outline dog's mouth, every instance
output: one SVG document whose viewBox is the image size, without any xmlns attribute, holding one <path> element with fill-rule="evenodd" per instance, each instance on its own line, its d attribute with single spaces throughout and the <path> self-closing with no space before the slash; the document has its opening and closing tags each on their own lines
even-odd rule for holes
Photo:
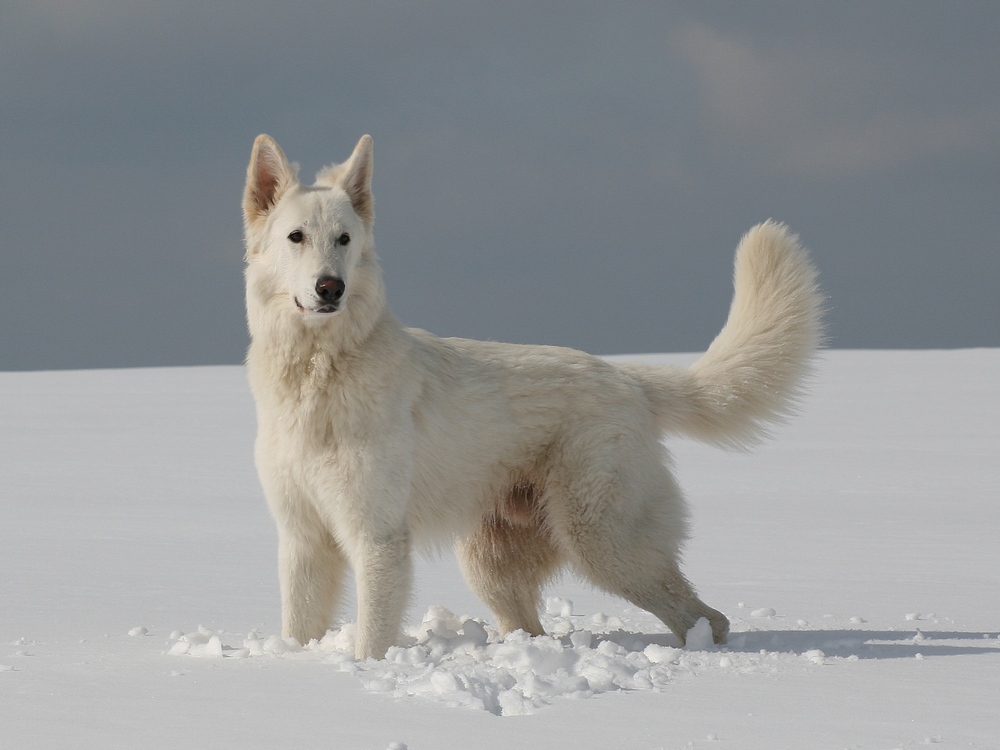
<svg viewBox="0 0 1000 750">
<path fill-rule="evenodd" d="M 293 297 L 296 308 L 303 314 L 308 314 L 312 313 L 319 314 L 329 314 L 337 312 L 340 308 L 339 303 L 326 303 L 318 307 L 312 308 L 313 307 L 307 308 L 303 306 L 297 297 Z"/>
</svg>

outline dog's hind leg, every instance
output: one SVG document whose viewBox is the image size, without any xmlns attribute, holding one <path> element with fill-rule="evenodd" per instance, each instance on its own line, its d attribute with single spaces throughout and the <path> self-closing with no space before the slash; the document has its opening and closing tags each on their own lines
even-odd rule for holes
<svg viewBox="0 0 1000 750">
<path fill-rule="evenodd" d="M 633 572 L 621 577 L 622 570 L 609 570 L 606 566 L 600 570 L 586 570 L 587 577 L 600 587 L 624 598 L 658 617 L 683 644 L 688 632 L 700 618 L 706 618 L 710 622 L 714 642 L 725 643 L 729 629 L 729 623 L 725 615 L 702 602 L 680 570 L 676 562 L 664 560 L 660 565 L 644 571 L 641 578 L 632 581 Z"/>
<path fill-rule="evenodd" d="M 544 634 L 538 615 L 542 586 L 558 570 L 561 560 L 546 531 L 536 522 L 513 523 L 506 519 L 491 514 L 470 537 L 458 543 L 456 549 L 465 578 L 471 589 L 490 607 L 497 619 L 502 635 L 521 629 L 534 636 Z"/>
<path fill-rule="evenodd" d="M 653 614 L 665 624 L 683 644 L 688 632 L 701 617 L 709 621 L 715 643 L 724 643 L 728 635 L 729 623 L 726 616 L 702 602 L 680 569 L 676 552 L 668 549 L 657 549 L 647 529 L 632 529 L 633 540 L 644 538 L 653 542 L 643 549 L 635 546 L 628 540 L 613 541 L 614 535 L 603 529 L 593 528 L 592 532 L 578 526 L 575 530 L 574 556 L 577 569 L 597 587 L 623 598 Z"/>
<path fill-rule="evenodd" d="M 710 622 L 715 643 L 724 643 L 728 634 L 729 623 L 724 615 L 701 601 L 680 569 L 680 547 L 686 535 L 686 523 L 682 496 L 672 478 L 654 453 L 643 461 L 641 448 L 637 446 L 616 465 L 596 459 L 579 466 L 565 486 L 560 502 L 550 505 L 550 522 L 559 546 L 565 550 L 579 572 L 601 589 L 622 597 L 657 616 L 683 643 L 689 630 L 702 616 Z"/>
</svg>

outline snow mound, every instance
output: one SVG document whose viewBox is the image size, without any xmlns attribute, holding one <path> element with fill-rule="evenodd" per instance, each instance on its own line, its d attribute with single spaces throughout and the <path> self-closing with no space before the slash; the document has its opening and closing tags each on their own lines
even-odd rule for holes
<svg viewBox="0 0 1000 750">
<path fill-rule="evenodd" d="M 682 648 L 675 637 L 667 633 L 641 634 L 624 631 L 618 618 L 595 614 L 584 629 L 581 615 L 572 615 L 572 603 L 563 598 L 547 602 L 545 624 L 550 635 L 533 637 L 519 630 L 501 639 L 498 632 L 477 619 L 457 616 L 443 607 L 430 607 L 419 626 L 409 630 L 403 645 L 390 648 L 384 660 L 356 660 L 353 653 L 356 624 L 349 623 L 304 646 L 292 639 L 250 633 L 244 638 L 200 627 L 190 635 L 174 631 L 169 655 L 210 658 L 295 658 L 316 660 L 356 676 L 367 690 L 400 698 L 415 697 L 506 716 L 531 714 L 559 699 L 587 699 L 606 692 L 659 691 L 679 678 L 688 678 L 708 671 L 773 672 L 778 660 L 818 665 L 830 662 L 821 652 L 780 654 L 763 650 L 742 653 L 712 644 L 709 622 L 700 619 L 687 635 L 687 648 Z M 598 633 L 598 627 L 619 627 Z"/>
</svg>

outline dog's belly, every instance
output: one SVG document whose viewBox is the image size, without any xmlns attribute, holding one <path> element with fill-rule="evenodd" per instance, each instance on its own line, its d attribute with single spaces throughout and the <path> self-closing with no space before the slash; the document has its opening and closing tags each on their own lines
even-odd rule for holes
<svg viewBox="0 0 1000 750">
<path fill-rule="evenodd" d="M 480 525 L 484 517 L 496 511 L 498 500 L 511 485 L 510 470 L 501 462 L 483 455 L 459 457 L 452 455 L 447 462 L 417 462 L 410 493 L 408 521 L 415 542 L 421 546 L 435 545 L 465 537 Z"/>
</svg>

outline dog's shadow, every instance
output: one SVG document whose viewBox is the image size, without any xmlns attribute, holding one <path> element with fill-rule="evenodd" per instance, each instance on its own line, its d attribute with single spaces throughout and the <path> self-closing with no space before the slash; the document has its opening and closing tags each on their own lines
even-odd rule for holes
<svg viewBox="0 0 1000 750">
<path fill-rule="evenodd" d="M 788 653 L 802 655 L 819 650 L 827 657 L 856 657 L 860 660 L 875 659 L 904 659 L 917 657 L 966 656 L 1000 653 L 1000 633 L 981 631 L 898 631 L 854 629 L 818 630 L 757 630 L 731 633 L 726 644 L 711 649 L 720 653 Z M 646 634 L 618 631 L 602 635 L 595 635 L 595 643 L 601 640 L 610 640 L 623 645 L 630 641 L 679 648 L 680 641 L 670 633 Z"/>
</svg>

